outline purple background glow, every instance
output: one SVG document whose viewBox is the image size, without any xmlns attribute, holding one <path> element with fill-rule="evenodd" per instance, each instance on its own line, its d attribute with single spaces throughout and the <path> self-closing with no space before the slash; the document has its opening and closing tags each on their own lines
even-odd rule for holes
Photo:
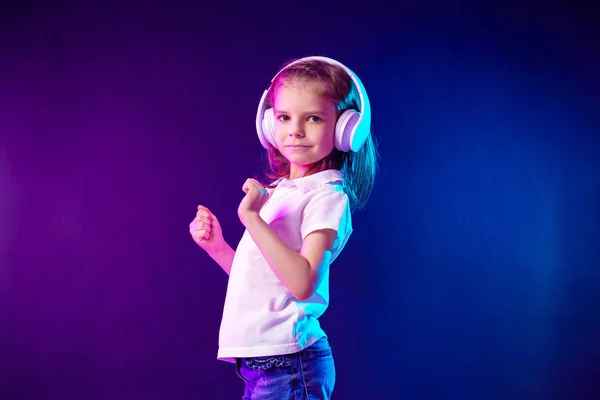
<svg viewBox="0 0 600 400">
<path fill-rule="evenodd" d="M 381 168 L 369 208 L 354 215 L 355 234 L 332 268 L 330 308 L 322 320 L 333 346 L 337 365 L 336 398 L 535 399 L 591 399 L 600 397 L 599 230 L 600 201 L 598 24 L 590 10 L 571 8 L 534 10 L 506 8 L 403 6 L 400 13 L 371 3 L 370 8 L 325 2 L 313 5 L 288 2 L 250 6 L 169 4 L 128 6 L 108 2 L 86 7 L 63 3 L 52 7 L 13 1 L 0 14 L 0 399 L 241 399 L 242 385 L 231 364 L 216 361 L 218 330 L 227 281 L 226 275 L 192 241 L 187 230 L 198 203 L 208 206 L 220 218 L 226 238 L 234 247 L 243 232 L 236 213 L 244 180 L 261 172 L 265 159 L 253 126 L 258 98 L 279 66 L 289 58 L 318 54 L 336 58 L 350 66 L 362 79 L 372 100 L 374 133 L 380 141 Z"/>
</svg>

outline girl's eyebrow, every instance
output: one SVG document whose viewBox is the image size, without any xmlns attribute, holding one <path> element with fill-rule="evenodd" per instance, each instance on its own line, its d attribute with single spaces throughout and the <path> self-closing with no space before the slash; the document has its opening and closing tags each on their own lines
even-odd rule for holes
<svg viewBox="0 0 600 400">
<path fill-rule="evenodd" d="M 322 115 L 325 113 L 322 111 L 311 111 L 309 112 L 305 112 L 302 114 L 309 115 Z M 277 114 L 288 114 L 290 113 L 286 111 L 281 109 L 274 109 L 274 113 Z"/>
</svg>

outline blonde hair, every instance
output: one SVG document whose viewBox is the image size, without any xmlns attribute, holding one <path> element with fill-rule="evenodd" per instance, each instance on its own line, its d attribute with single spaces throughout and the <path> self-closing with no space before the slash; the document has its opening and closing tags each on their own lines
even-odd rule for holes
<svg viewBox="0 0 600 400">
<path fill-rule="evenodd" d="M 312 84 L 318 94 L 332 101 L 336 106 L 338 117 L 346 110 L 353 109 L 359 111 L 360 99 L 356 88 L 351 78 L 343 68 L 321 60 L 305 60 L 284 69 L 273 82 L 267 94 L 267 107 L 273 107 L 278 89 L 283 85 L 299 84 Z M 370 134 L 365 144 L 358 152 L 342 152 L 336 148 L 327 156 L 316 163 L 306 172 L 305 176 L 329 169 L 338 169 L 344 174 L 344 190 L 349 197 L 351 210 L 364 208 L 373 188 L 377 166 L 378 155 L 375 139 Z M 288 178 L 290 173 L 290 166 L 288 160 L 276 149 L 272 147 L 266 151 L 270 169 L 266 174 L 267 178 L 271 179 Z"/>
</svg>

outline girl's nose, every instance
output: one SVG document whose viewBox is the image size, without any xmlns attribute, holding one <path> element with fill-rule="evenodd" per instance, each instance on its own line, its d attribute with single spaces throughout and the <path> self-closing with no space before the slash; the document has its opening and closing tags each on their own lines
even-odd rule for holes
<svg viewBox="0 0 600 400">
<path fill-rule="evenodd" d="M 291 125 L 288 134 L 289 132 L 289 136 L 302 137 L 304 137 L 304 129 L 302 125 L 297 123 Z"/>
</svg>

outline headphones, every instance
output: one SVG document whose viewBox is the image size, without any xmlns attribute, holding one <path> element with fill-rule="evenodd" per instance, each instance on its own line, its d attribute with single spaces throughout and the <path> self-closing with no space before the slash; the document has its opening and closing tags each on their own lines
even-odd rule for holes
<svg viewBox="0 0 600 400">
<path fill-rule="evenodd" d="M 304 61 L 317 60 L 323 61 L 340 67 L 345 70 L 352 80 L 358 92 L 360 99 L 360 108 L 361 112 L 351 109 L 345 110 L 336 122 L 334 139 L 335 147 L 339 150 L 345 152 L 351 151 L 356 152 L 360 150 L 370 135 L 371 114 L 370 103 L 365 88 L 357 75 L 353 73 L 350 69 L 341 63 L 330 58 L 318 56 L 310 56 L 292 62 L 279 71 L 271 81 L 270 85 L 264 92 L 260 100 L 256 117 L 256 127 L 259 139 L 264 148 L 269 149 L 270 147 L 277 148 L 275 137 L 275 120 L 274 113 L 272 108 L 267 109 L 266 102 L 267 94 L 270 89 L 273 82 L 279 75 L 283 71 L 291 66 Z"/>
</svg>

